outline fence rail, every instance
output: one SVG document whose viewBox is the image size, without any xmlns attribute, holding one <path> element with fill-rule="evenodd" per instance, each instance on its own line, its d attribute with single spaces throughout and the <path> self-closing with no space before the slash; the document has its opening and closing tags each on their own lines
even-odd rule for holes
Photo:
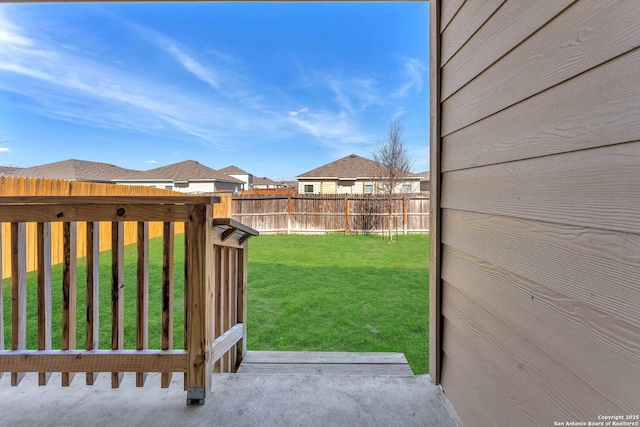
<svg viewBox="0 0 640 427">
<path fill-rule="evenodd" d="M 0 374 L 10 372 L 12 386 L 17 386 L 26 372 L 37 372 L 40 385 L 46 385 L 52 372 L 62 372 L 62 386 L 69 386 L 77 372 L 86 372 L 86 384 L 93 385 L 96 372 L 111 372 L 112 387 L 118 388 L 125 372 L 136 372 L 136 386 L 144 386 L 147 372 L 162 372 L 162 387 L 168 387 L 174 372 L 184 372 L 188 404 L 202 404 L 209 393 L 212 372 L 234 372 L 246 351 L 246 328 L 247 240 L 257 232 L 229 218 L 213 218 L 213 197 L 4 197 L 0 198 L 0 224 L 8 224 L 10 252 L 0 252 L 0 264 L 8 264 L 11 272 L 10 350 L 4 350 L 3 286 L 0 286 Z M 135 299 L 136 303 L 135 348 L 124 348 L 124 267 L 125 222 L 135 223 L 137 249 Z M 99 292 L 98 257 L 102 239 L 100 221 L 112 228 L 108 240 L 111 252 L 110 310 L 111 318 L 110 349 L 98 349 Z M 185 248 L 184 325 L 184 350 L 174 349 L 173 336 L 174 284 L 174 237 L 178 223 L 184 227 Z M 62 292 L 61 349 L 52 349 L 52 282 L 51 231 L 55 223 L 62 226 Z M 37 349 L 27 349 L 27 296 L 26 261 L 30 243 L 27 238 L 27 223 L 35 223 L 37 263 Z M 78 223 L 84 223 L 86 262 L 86 341 L 82 347 L 76 342 L 77 280 Z M 149 225 L 150 221 L 161 221 L 163 230 L 162 259 L 162 296 L 160 301 L 149 302 Z M 149 303 L 162 305 L 161 349 L 148 349 Z"/>
<path fill-rule="evenodd" d="M 390 228 L 402 234 L 429 231 L 429 193 L 395 194 L 390 201 L 391 215 L 389 215 L 389 197 L 378 195 L 322 195 L 318 194 L 272 195 L 237 195 L 233 197 L 233 218 L 263 233 L 312 233 L 333 232 L 356 233 L 380 233 Z"/>
</svg>

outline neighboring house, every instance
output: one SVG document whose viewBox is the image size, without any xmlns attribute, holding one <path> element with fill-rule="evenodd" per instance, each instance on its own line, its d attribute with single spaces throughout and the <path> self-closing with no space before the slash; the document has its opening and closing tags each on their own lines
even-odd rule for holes
<svg viewBox="0 0 640 427">
<path fill-rule="evenodd" d="M 269 178 L 265 177 L 259 178 L 254 176 L 253 181 L 253 189 L 275 189 L 286 188 L 286 186 L 281 183 L 273 181 Z"/>
<path fill-rule="evenodd" d="M 15 169 L 5 174 L 8 175 L 29 178 L 35 178 L 58 179 L 73 181 L 96 182 L 111 182 L 117 178 L 123 178 L 130 177 L 141 172 L 139 171 L 122 168 L 108 163 L 96 162 L 72 159 L 62 161 L 26 168 L 12 168 Z"/>
<path fill-rule="evenodd" d="M 423 192 L 429 192 L 430 190 L 430 172 L 428 171 L 423 171 L 425 172 L 416 173 L 416 175 L 421 176 L 420 185 L 420 191 Z"/>
<path fill-rule="evenodd" d="M 192 160 L 185 161 L 145 171 L 122 168 L 111 164 L 73 159 L 62 161 L 26 168 L 0 168 L 0 174 L 30 178 L 37 178 L 58 179 L 74 181 L 111 183 L 126 185 L 135 185 L 148 186 L 187 193 L 207 193 L 224 191 L 233 192 L 240 191 L 244 182 Z"/>
<path fill-rule="evenodd" d="M 244 182 L 233 177 L 192 160 L 185 161 L 137 173 L 133 176 L 126 178 L 114 179 L 113 181 L 120 184 L 149 186 L 187 193 L 237 192 L 241 190 Z"/>
<path fill-rule="evenodd" d="M 234 165 L 233 165 L 220 169 L 217 171 L 225 174 L 237 179 L 243 182 L 242 190 L 246 190 L 254 188 L 254 180 L 253 175 L 241 169 Z"/>
<path fill-rule="evenodd" d="M 379 178 L 375 178 L 378 162 L 352 154 L 345 157 L 297 176 L 299 193 L 328 194 L 367 194 L 379 193 Z M 408 172 L 407 179 L 396 188 L 396 193 L 415 193 L 420 191 L 420 184 L 421 176 Z"/>
</svg>

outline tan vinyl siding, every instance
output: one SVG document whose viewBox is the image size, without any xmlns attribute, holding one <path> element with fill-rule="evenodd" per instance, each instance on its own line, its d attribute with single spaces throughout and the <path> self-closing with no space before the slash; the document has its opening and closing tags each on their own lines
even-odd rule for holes
<svg viewBox="0 0 640 427">
<path fill-rule="evenodd" d="M 321 186 L 320 193 L 323 194 L 336 194 L 336 182 L 334 181 L 323 181 L 321 182 Z"/>
<path fill-rule="evenodd" d="M 598 414 L 636 414 L 640 405 L 640 232 L 640 39 L 640 8 L 637 1 L 514 1 L 450 0 L 433 2 L 432 27 L 432 54 L 438 55 L 432 80 L 432 225 L 441 227 L 432 238 L 431 310 L 430 369 L 466 426 L 552 425 L 556 421 L 599 421 Z"/>
</svg>

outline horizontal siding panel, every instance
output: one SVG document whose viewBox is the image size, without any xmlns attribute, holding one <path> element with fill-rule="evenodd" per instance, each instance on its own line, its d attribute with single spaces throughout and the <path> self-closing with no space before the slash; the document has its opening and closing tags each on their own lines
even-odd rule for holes
<svg viewBox="0 0 640 427">
<path fill-rule="evenodd" d="M 473 1 L 466 1 L 453 18 L 450 23 L 444 30 L 441 35 L 441 64 L 445 64 L 467 41 L 505 1 L 503 0 L 475 0 Z"/>
<path fill-rule="evenodd" d="M 452 285 L 445 281 L 443 285 L 443 311 L 446 321 L 450 323 L 443 340 L 446 346 L 453 335 L 458 335 L 458 342 L 464 342 L 466 347 L 484 361 L 485 367 L 512 399 L 512 406 L 522 405 L 535 415 L 536 425 L 552 425 L 555 420 L 597 420 L 597 416 L 606 413 L 620 413 L 620 409 L 593 390 L 577 376 L 566 370 L 552 358 L 531 343 L 528 338 L 517 333 L 506 324 L 479 306 Z M 493 402 L 486 401 L 486 406 L 491 407 Z M 558 396 L 564 397 L 559 401 Z"/>
<path fill-rule="evenodd" d="M 640 45 L 640 9 L 636 0 L 607 1 L 595 0 L 584 0 L 577 3 L 522 44 L 442 103 L 442 136 L 447 135 L 564 81 L 635 48 Z"/>
<path fill-rule="evenodd" d="M 443 208 L 480 212 L 603 229 L 640 233 L 640 142 L 630 143 L 482 167 L 443 173 L 441 204 Z"/>
<path fill-rule="evenodd" d="M 442 139 L 442 170 L 448 171 L 504 162 L 632 141 L 640 141 L 640 50 L 636 50 L 604 65 L 591 70 L 560 86 L 555 87 L 514 106 L 466 127 Z"/>
<path fill-rule="evenodd" d="M 442 222 L 442 242 L 446 244 L 548 288 L 557 293 L 599 311 L 602 325 L 621 331 L 625 328 L 604 314 L 635 327 L 640 329 L 640 287 L 637 282 L 640 275 L 640 235 L 586 229 L 577 227 L 460 211 L 444 210 Z M 639 351 L 637 335 L 631 334 L 629 345 L 635 342 L 634 351 Z"/>
<path fill-rule="evenodd" d="M 640 406 L 640 395 L 637 391 L 640 380 L 640 328 L 635 327 L 549 289 L 480 259 L 445 246 L 443 256 L 442 277 L 484 309 L 519 333 L 590 386 L 583 388 L 584 394 L 588 393 L 594 407 L 610 410 L 614 413 L 621 412 L 631 413 Z M 617 401 L 620 407 L 614 405 L 611 400 Z"/>
<path fill-rule="evenodd" d="M 465 1 L 466 0 L 445 0 L 441 2 L 441 16 L 440 25 L 441 27 L 440 32 L 444 31 L 444 30 L 453 18 Z"/>
<path fill-rule="evenodd" d="M 534 416 L 528 412 L 527 407 L 520 402 L 514 401 L 514 396 L 508 394 L 503 386 L 491 372 L 488 366 L 468 344 L 460 334 L 456 334 L 451 323 L 443 319 L 443 335 L 448 338 L 443 342 L 444 350 L 442 369 L 442 385 L 448 399 L 462 421 L 472 420 L 472 426 L 481 426 L 504 427 L 535 425 Z"/>
<path fill-rule="evenodd" d="M 552 19 L 575 0 L 529 0 L 525 1 L 517 0 L 508 0 L 473 36 L 448 62 L 442 69 L 441 96 L 442 100 L 446 99 L 463 86 Z"/>
</svg>

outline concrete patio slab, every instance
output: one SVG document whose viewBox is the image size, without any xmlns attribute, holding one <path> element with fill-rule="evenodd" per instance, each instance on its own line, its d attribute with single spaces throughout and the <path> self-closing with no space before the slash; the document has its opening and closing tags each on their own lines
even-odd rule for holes
<svg viewBox="0 0 640 427">
<path fill-rule="evenodd" d="M 70 387 L 61 388 L 59 374 L 54 374 L 48 386 L 37 387 L 37 374 L 28 374 L 18 387 L 11 387 L 9 375 L 5 374 L 0 381 L 0 425 L 5 426 L 156 426 L 387 426 L 454 426 L 458 425 L 447 409 L 447 405 L 439 389 L 428 375 L 414 376 L 358 376 L 214 374 L 212 394 L 204 406 L 186 406 L 186 393 L 183 389 L 182 375 L 176 375 L 169 389 L 160 389 L 160 374 L 150 374 L 145 387 L 135 388 L 135 374 L 126 374 L 120 389 L 111 389 L 110 374 L 102 373 L 95 386 L 85 386 L 84 375 L 78 375 Z"/>
</svg>

